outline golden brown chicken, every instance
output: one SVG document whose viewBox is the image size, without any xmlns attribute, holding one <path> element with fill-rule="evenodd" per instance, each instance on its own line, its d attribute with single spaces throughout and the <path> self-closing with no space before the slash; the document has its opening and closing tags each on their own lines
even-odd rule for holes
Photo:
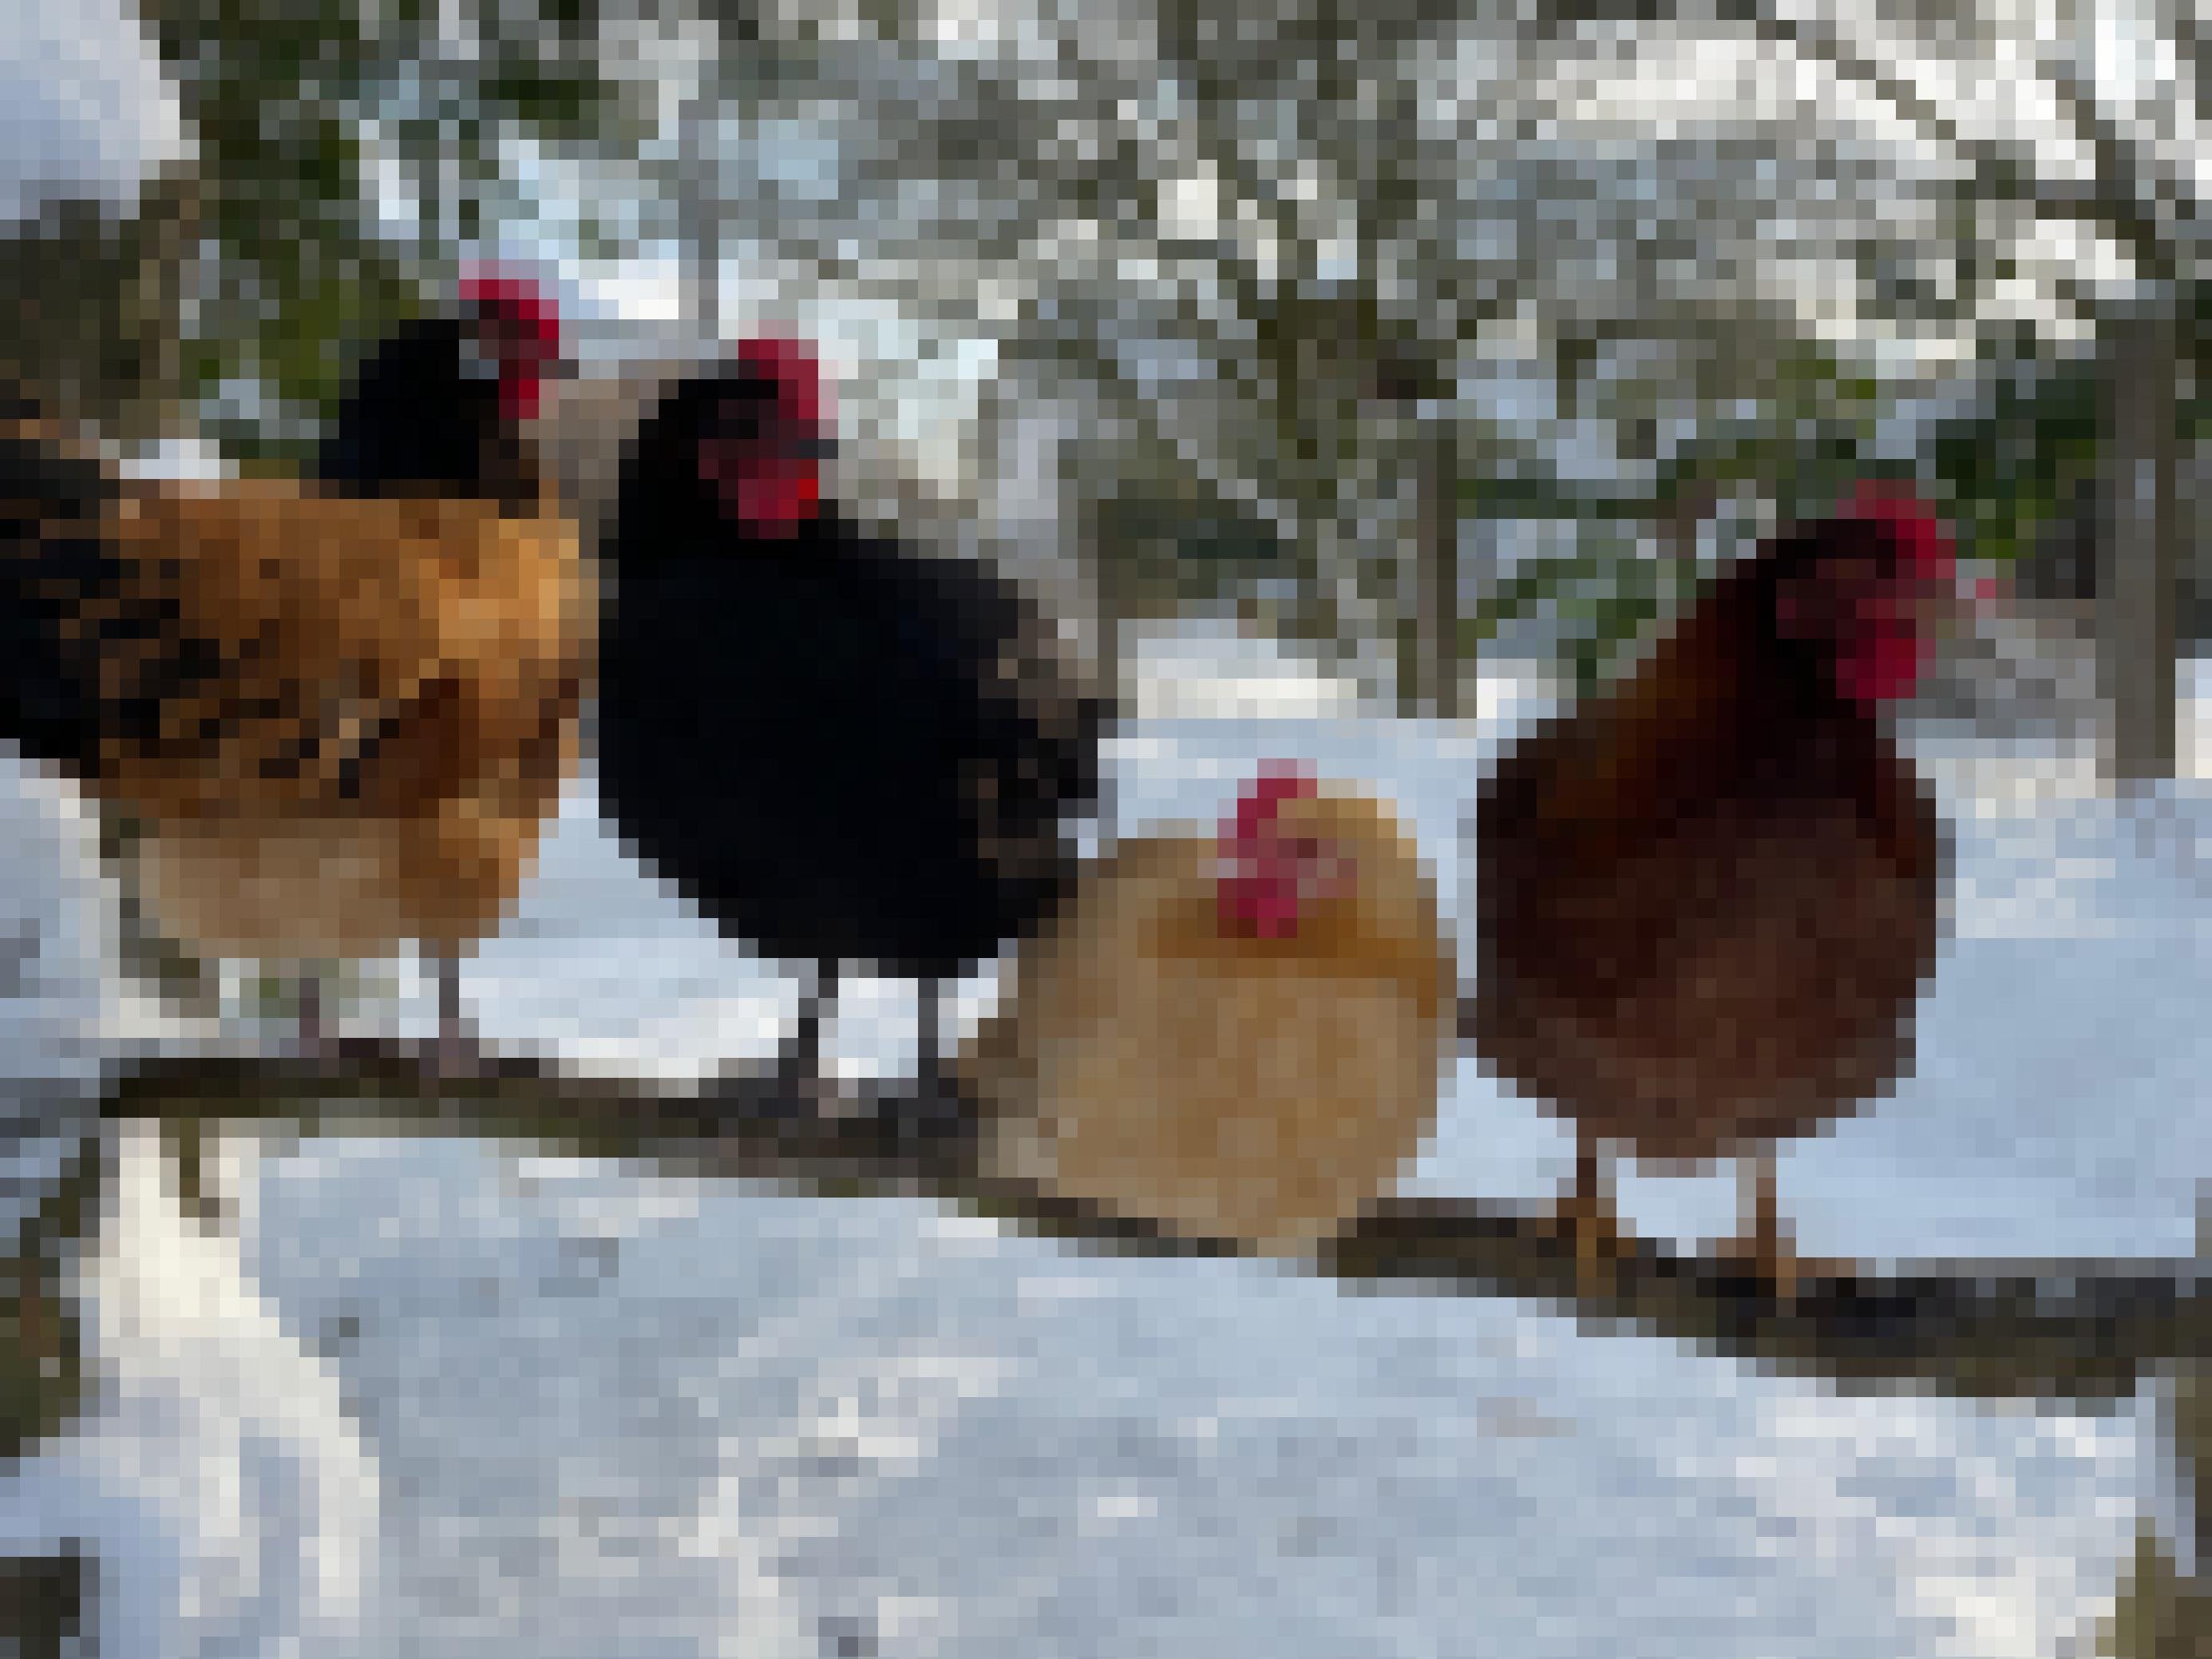
<svg viewBox="0 0 2212 1659">
<path fill-rule="evenodd" d="M 142 894 L 167 932 L 201 952 L 302 961 L 386 954 L 409 940 L 450 952 L 490 932 L 512 901 L 575 758 L 575 720 L 588 666 L 594 613 L 568 521 L 468 499 L 343 497 L 292 482 L 124 483 L 33 420 L 0 428 L 0 598 L 10 669 L 0 680 L 0 733 L 143 825 Z"/>
<path fill-rule="evenodd" d="M 1409 835 L 1382 805 L 1276 768 L 1249 787 L 1221 836 L 1127 840 L 1084 880 L 1070 908 L 1018 957 L 1004 1004 L 960 1060 L 963 1081 L 991 1122 L 987 1167 L 1113 1213 L 1267 1250 L 1297 1251 L 1334 1234 L 1410 1167 L 1435 1122 L 1455 997 L 1454 953 L 1439 921 L 1433 881 Z"/>
<path fill-rule="evenodd" d="M 1879 1095 L 1910 1067 L 1917 999 L 1936 967 L 1946 843 L 1930 793 L 1893 744 L 1881 711 L 1912 690 L 1929 647 L 1928 623 L 1952 602 L 1952 556 L 1936 523 L 1908 497 L 1869 488 L 1837 517 L 1785 537 L 1721 579 L 1639 670 L 1516 744 L 1486 785 L 1474 822 L 1478 953 L 1473 1036 L 1483 1059 L 1504 1080 L 1577 1126 L 1577 1180 L 1562 1212 L 1582 1243 L 1601 1253 L 1615 1237 L 1600 1157 L 1608 1142 L 1664 1165 L 1741 1156 L 1748 1194 L 1746 1236 L 1731 1247 L 1780 1284 L 1801 1276 L 1776 1214 L 1771 1158 L 1775 1140 L 1808 1133 Z"/>
</svg>

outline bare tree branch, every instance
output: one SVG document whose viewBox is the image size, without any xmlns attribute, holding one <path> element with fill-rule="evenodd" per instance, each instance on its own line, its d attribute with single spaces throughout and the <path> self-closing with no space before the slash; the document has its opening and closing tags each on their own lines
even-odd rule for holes
<svg viewBox="0 0 2212 1659">
<path fill-rule="evenodd" d="M 1741 1269 L 1639 1241 L 1608 1260 L 1580 1259 L 1542 1217 L 1474 1200 L 1401 1200 L 1388 1202 L 1306 1265 L 1354 1291 L 1506 1296 L 1531 1300 L 1586 1323 L 1638 1330 L 1717 1353 L 1865 1389 L 1910 1385 L 1972 1395 L 2093 1399 L 2130 1394 L 2146 1370 L 2212 1353 L 2212 1302 L 2191 1264 L 2164 1261 L 1937 1262 L 1807 1285 L 1792 1299 Z M 1227 1243 L 1177 1237 L 976 1172 L 981 1124 L 965 1112 L 923 1111 L 913 1101 L 890 1097 L 855 1121 L 825 1123 L 753 1079 L 682 1096 L 617 1080 L 586 1082 L 514 1063 L 498 1079 L 460 1084 L 426 1098 L 413 1056 L 369 1047 L 337 1075 L 280 1062 L 168 1060 L 146 1066 L 122 1080 L 106 1108 L 111 1117 L 158 1118 L 178 1132 L 252 1121 L 293 1125 L 306 1133 L 477 1134 L 568 1155 L 616 1157 L 716 1176 L 763 1180 L 825 1196 L 919 1195 L 1085 1249 L 1158 1255 L 1232 1255 Z"/>
</svg>

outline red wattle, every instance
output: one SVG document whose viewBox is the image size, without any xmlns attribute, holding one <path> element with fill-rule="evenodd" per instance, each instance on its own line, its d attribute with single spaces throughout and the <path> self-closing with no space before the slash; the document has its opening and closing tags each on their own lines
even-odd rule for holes
<svg viewBox="0 0 2212 1659">
<path fill-rule="evenodd" d="M 1838 690 L 1850 700 L 1867 705 L 1911 697 L 1931 654 L 1929 642 L 1914 633 L 1885 630 L 1869 633 L 1838 659 L 1836 670 Z"/>
<path fill-rule="evenodd" d="M 499 397 L 502 416 L 509 421 L 527 421 L 536 417 L 542 400 L 543 382 L 538 376 L 510 373 L 502 376 L 499 384 Z"/>
<path fill-rule="evenodd" d="M 785 474 L 763 474 L 736 480 L 730 487 L 730 511 L 738 521 L 757 532 L 786 533 L 804 523 L 818 511 L 821 499 L 819 476 L 811 471 Z"/>
</svg>

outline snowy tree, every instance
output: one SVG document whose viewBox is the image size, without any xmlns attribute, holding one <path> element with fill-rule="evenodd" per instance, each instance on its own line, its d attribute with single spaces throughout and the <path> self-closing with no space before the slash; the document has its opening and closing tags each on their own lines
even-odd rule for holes
<svg viewBox="0 0 2212 1659">
<path fill-rule="evenodd" d="M 1644 594 L 1602 626 L 1619 629 L 1667 602 L 1650 556 L 1686 500 L 1742 494 L 1747 533 L 1869 465 L 1930 473 L 1944 427 L 1984 419 L 1990 388 L 2097 342 L 2100 319 L 2141 278 L 2179 281 L 2187 239 L 2169 215 L 2188 100 L 2123 88 L 2111 21 L 2013 11 L 1933 22 L 1722 9 L 1645 21 L 1524 9 L 1472 19 L 1422 5 L 1057 8 L 726 8 L 705 16 L 727 73 L 676 168 L 695 198 L 711 192 L 732 267 L 781 267 L 874 294 L 941 337 L 988 340 L 1000 384 L 999 451 L 1035 504 L 1039 465 L 1065 468 L 1062 529 L 1139 606 L 1194 596 L 1199 574 L 1279 566 L 1297 580 L 1300 618 L 1383 680 L 1411 599 L 1437 587 L 1407 577 L 1425 454 L 1459 471 L 1462 513 L 1575 517 L 1606 558 L 1593 573 Z M 2007 552 L 2064 491 L 2051 454 L 2003 477 L 1954 442 L 1948 483 L 1976 549 Z"/>
</svg>

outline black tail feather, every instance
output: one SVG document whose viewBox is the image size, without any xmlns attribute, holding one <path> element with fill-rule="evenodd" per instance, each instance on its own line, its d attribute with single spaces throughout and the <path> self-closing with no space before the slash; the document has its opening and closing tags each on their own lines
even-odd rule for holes
<svg viewBox="0 0 2212 1659">
<path fill-rule="evenodd" d="M 146 560 L 119 551 L 110 539 L 111 515 L 123 485 L 99 458 L 72 453 L 59 434 L 1 392 L 0 422 L 0 738 L 12 741 L 25 757 L 91 781 L 112 744 L 143 753 L 174 744 L 174 733 L 165 741 L 163 712 L 170 699 L 227 670 L 222 647 L 182 633 L 179 603 Z"/>
<path fill-rule="evenodd" d="M 13 740 L 27 757 L 82 775 L 93 768 L 98 750 L 98 631 L 85 625 L 101 596 L 119 593 L 124 573 L 102 536 L 102 522 L 116 493 L 114 480 L 96 459 L 71 455 L 17 398 L 0 397 L 8 423 L 0 428 L 0 736 Z"/>
</svg>

